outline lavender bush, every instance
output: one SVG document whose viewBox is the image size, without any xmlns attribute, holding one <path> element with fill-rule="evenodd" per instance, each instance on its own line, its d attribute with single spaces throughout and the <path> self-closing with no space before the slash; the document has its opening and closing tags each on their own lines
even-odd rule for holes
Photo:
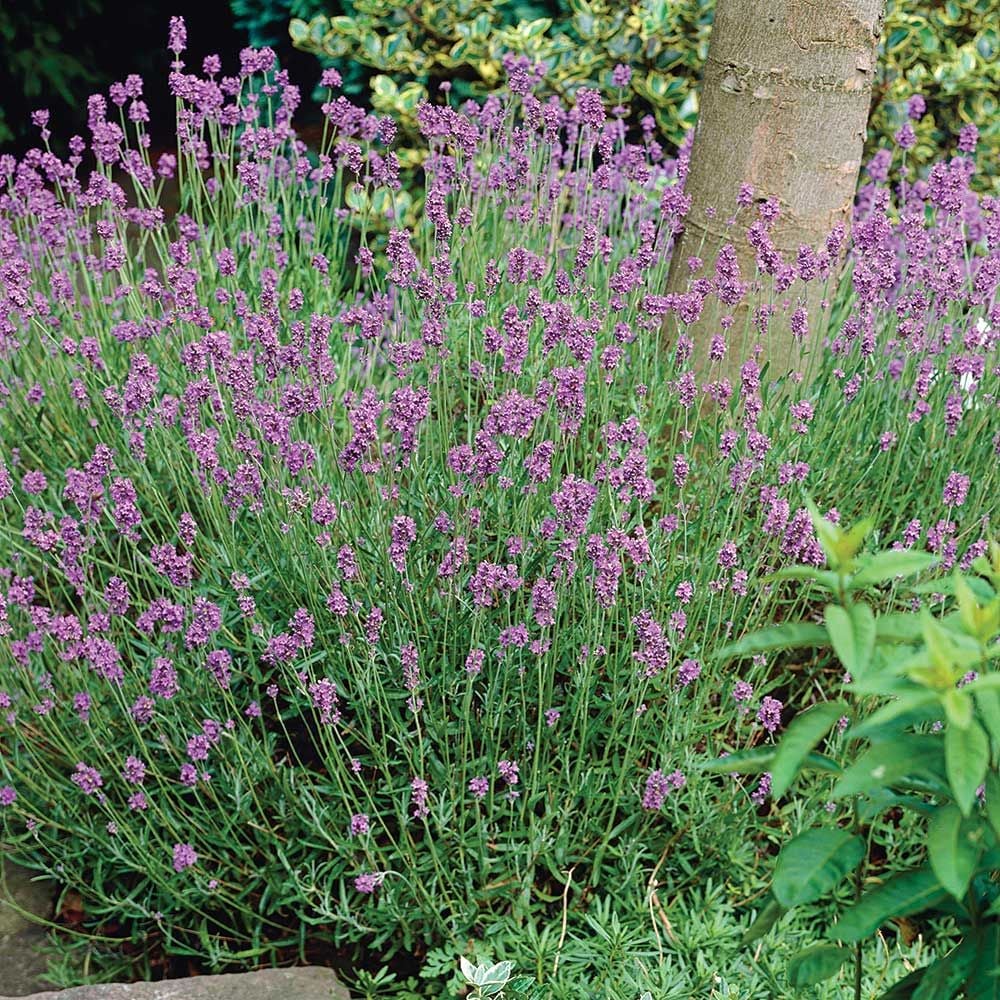
<svg viewBox="0 0 1000 1000">
<path fill-rule="evenodd" d="M 768 794 L 766 779 L 726 788 L 690 772 L 694 760 L 775 740 L 796 697 L 822 693 L 822 671 L 803 678 L 759 656 L 737 676 L 706 659 L 724 640 L 809 609 L 806 598 L 760 578 L 786 565 L 823 561 L 802 491 L 873 518 L 880 543 L 931 550 L 946 569 L 984 554 L 997 483 L 1000 202 L 971 194 L 972 149 L 892 197 L 880 159 L 860 199 L 845 283 L 835 281 L 844 232 L 786 262 L 767 237 L 780 206 L 744 194 L 731 231 L 758 247 L 758 274 L 741 275 L 730 252 L 708 266 L 694 258 L 689 292 L 662 296 L 672 239 L 686 212 L 685 159 L 665 161 L 653 137 L 632 146 L 596 91 L 581 90 L 572 110 L 533 99 L 530 65 L 511 63 L 508 96 L 476 106 L 423 105 L 418 121 L 430 145 L 423 224 L 376 242 L 372 220 L 394 216 L 398 188 L 393 125 L 339 98 L 331 70 L 322 149 L 308 151 L 291 126 L 300 95 L 266 50 L 245 50 L 232 77 L 210 56 L 198 75 L 184 68 L 185 25 L 170 24 L 178 151 L 151 161 L 139 78 L 89 99 L 89 139 L 74 137 L 67 162 L 48 152 L 46 113 L 36 113 L 44 148 L 0 160 L 0 567 L 0 833 L 10 854 L 84 892 L 88 922 L 217 968 L 254 964 L 325 942 L 387 950 L 461 943 L 504 918 L 531 925 L 613 890 L 624 912 L 651 913 L 654 887 L 690 886 L 691 857 L 702 883 L 728 871 Z M 774 383 L 754 360 L 771 324 L 783 322 L 804 342 L 805 370 Z M 694 371 L 685 326 L 704 313 L 718 318 L 710 371 Z M 801 306 L 809 281 L 827 285 L 827 309 L 810 317 Z M 177 214 L 164 211 L 171 183 L 180 193 Z"/>
</svg>

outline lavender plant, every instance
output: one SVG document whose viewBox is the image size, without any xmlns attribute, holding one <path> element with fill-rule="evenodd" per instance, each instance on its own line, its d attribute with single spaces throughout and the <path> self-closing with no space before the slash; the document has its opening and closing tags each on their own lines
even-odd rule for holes
<svg viewBox="0 0 1000 1000">
<path fill-rule="evenodd" d="M 232 76 L 211 56 L 197 74 L 184 66 L 185 26 L 174 18 L 169 32 L 178 150 L 150 160 L 141 80 L 134 76 L 89 100 L 89 138 L 73 137 L 65 162 L 49 151 L 46 112 L 33 116 L 43 144 L 20 160 L 0 156 L 0 582 L 0 830 L 5 852 L 83 892 L 89 927 L 218 969 L 317 954 L 317 948 L 420 951 L 443 942 L 457 948 L 500 918 L 524 927 L 590 906 L 610 889 L 633 914 L 651 911 L 655 886 L 689 886 L 692 857 L 702 882 L 728 870 L 724 837 L 706 844 L 699 829 L 727 829 L 742 843 L 754 812 L 734 813 L 732 795 L 687 777 L 709 738 L 725 732 L 743 744 L 770 744 L 801 679 L 761 657 L 735 676 L 705 658 L 725 640 L 808 606 L 763 579 L 788 564 L 821 564 L 822 550 L 800 492 L 850 498 L 886 538 L 966 567 L 985 552 L 1000 446 L 996 415 L 1000 204 L 970 193 L 973 154 L 951 159 L 892 201 L 876 164 L 855 225 L 847 283 L 833 280 L 844 232 L 786 262 L 767 236 L 780 205 L 755 206 L 748 187 L 730 230 L 758 247 L 758 274 L 741 275 L 729 250 L 707 266 L 694 258 L 689 292 L 661 296 L 673 237 L 685 214 L 685 158 L 665 160 L 651 135 L 632 145 L 595 90 L 581 90 L 572 109 L 535 99 L 530 65 L 512 60 L 507 94 L 475 105 L 422 104 L 417 118 L 430 146 L 422 224 L 392 228 L 384 248 L 367 236 L 401 211 L 393 124 L 349 103 L 330 70 L 322 148 L 308 151 L 291 124 L 300 96 L 267 49 L 244 51 Z M 807 348 L 807 369 L 775 384 L 754 360 L 773 316 L 787 310 Z M 685 326 L 705 310 L 718 318 L 709 371 L 694 371 Z M 828 285 L 829 308 L 811 317 L 798 305 L 809 281 Z M 168 182 L 179 190 L 179 211 L 165 212 Z M 665 322 L 678 334 L 669 353 L 660 344 Z"/>
</svg>

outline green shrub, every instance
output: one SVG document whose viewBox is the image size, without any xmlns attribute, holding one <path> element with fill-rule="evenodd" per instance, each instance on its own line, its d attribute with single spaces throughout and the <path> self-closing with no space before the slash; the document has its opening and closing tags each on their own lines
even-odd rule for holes
<svg viewBox="0 0 1000 1000">
<path fill-rule="evenodd" d="M 831 646 L 845 672 L 842 688 L 849 700 L 825 700 L 795 717 L 777 747 L 726 755 L 707 765 L 711 771 L 768 773 L 773 796 L 784 796 L 802 771 L 832 771 L 837 778 L 830 791 L 835 816 L 807 828 L 783 846 L 776 862 L 770 900 L 746 938 L 747 945 L 768 933 L 784 912 L 829 896 L 851 876 L 853 895 L 819 941 L 791 957 L 786 974 L 791 986 L 810 986 L 835 976 L 848 959 L 855 963 L 855 999 L 861 998 L 862 944 L 892 919 L 935 911 L 955 917 L 964 937 L 958 947 L 932 964 L 915 970 L 883 996 L 954 997 L 963 986 L 967 997 L 996 996 L 995 989 L 979 992 L 988 978 L 996 976 L 1000 929 L 1000 890 L 991 875 L 1000 865 L 1000 676 L 993 666 L 1000 652 L 1000 544 L 972 561 L 971 573 L 933 581 L 916 589 L 951 604 L 948 614 L 937 618 L 926 609 L 878 616 L 859 595 L 928 569 L 935 559 L 926 553 L 897 549 L 858 555 L 874 523 L 866 520 L 848 531 L 829 523 L 811 506 L 812 518 L 829 567 L 793 566 L 771 578 L 800 580 L 829 596 L 821 624 L 810 621 L 784 623 L 749 635 L 719 651 L 720 658 L 744 657 L 803 647 Z M 922 863 L 869 883 L 867 878 L 875 833 L 890 811 L 915 813 L 928 851 Z M 840 753 L 816 753 L 823 743 Z M 847 729 L 843 742 L 835 733 Z"/>
<path fill-rule="evenodd" d="M 545 62 L 546 74 L 538 93 L 566 96 L 580 87 L 597 87 L 629 107 L 632 126 L 649 113 L 655 117 L 661 142 L 676 149 L 697 119 L 699 76 L 707 55 L 714 0 L 646 0 L 628 5 L 602 0 L 421 0 L 403 5 L 385 0 L 347 0 L 343 15 L 293 19 L 289 28 L 294 45 L 344 64 L 361 63 L 393 78 L 375 78 L 373 101 L 375 109 L 411 121 L 417 103 L 440 81 L 451 83 L 459 97 L 481 97 L 501 86 L 504 52 L 522 55 Z M 917 127 L 917 144 L 908 157 L 910 169 L 926 169 L 941 151 L 955 148 L 962 124 L 977 123 L 989 166 L 978 184 L 984 189 L 993 183 L 1000 144 L 1000 61 L 1000 26 L 996 0 L 921 0 L 913 5 L 889 0 L 868 139 L 868 153 L 890 144 L 906 116 L 905 101 L 914 91 L 923 94 L 929 110 Z M 620 89 L 612 81 L 613 68 L 621 62 L 633 70 L 630 82 Z M 411 162 L 420 160 L 422 147 L 415 143 L 407 151 Z"/>
</svg>

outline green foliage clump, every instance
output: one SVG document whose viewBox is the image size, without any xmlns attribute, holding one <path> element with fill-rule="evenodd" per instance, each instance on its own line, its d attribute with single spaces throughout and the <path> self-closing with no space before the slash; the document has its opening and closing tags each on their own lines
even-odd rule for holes
<svg viewBox="0 0 1000 1000">
<path fill-rule="evenodd" d="M 345 66 L 361 64 L 385 75 L 374 78 L 374 109 L 408 119 L 437 83 L 449 82 L 458 97 L 481 97 L 501 86 L 505 52 L 525 56 L 545 64 L 545 74 L 537 93 L 564 97 L 582 87 L 598 87 L 630 108 L 631 125 L 652 113 L 662 141 L 676 149 L 698 117 L 698 84 L 708 49 L 715 0 L 642 0 L 627 5 L 601 0 L 425 0 L 402 5 L 386 0 L 345 0 L 338 15 L 327 13 L 292 20 L 289 29 L 294 45 Z M 1000 62 L 1000 23 L 997 0 L 922 0 L 914 5 L 889 0 L 868 136 L 868 154 L 889 144 L 906 117 L 905 100 L 913 93 L 923 94 L 929 110 L 917 127 L 917 144 L 908 157 L 910 169 L 919 172 L 943 153 L 954 149 L 963 124 L 978 123 L 988 162 L 995 163 L 1000 146 Z M 403 166 L 422 160 L 422 148 L 418 143 L 400 151 Z M 626 86 L 616 87 L 611 74 L 618 63 L 634 71 Z M 994 166 L 977 181 L 982 188 L 994 183 Z"/>
<path fill-rule="evenodd" d="M 77 102 L 80 86 L 94 83 L 95 75 L 89 63 L 89 53 L 70 44 L 70 40 L 85 17 L 100 12 L 101 0 L 67 0 L 59 6 L 59 17 L 54 19 L 46 15 L 46 4 L 41 0 L 20 0 L 16 3 L 0 5 L 0 91 L 4 96 L 0 106 L 0 144 L 15 140 L 18 131 L 27 128 L 27 111 L 43 104 L 47 106 L 57 103 L 71 105 Z"/>
<path fill-rule="evenodd" d="M 856 967 L 854 998 L 861 1000 L 862 944 L 890 920 L 931 912 L 953 916 L 963 936 L 957 947 L 928 966 L 914 970 L 882 997 L 936 997 L 997 995 L 982 986 L 996 975 L 996 956 L 1000 941 L 1000 888 L 991 876 L 1000 863 L 1000 674 L 993 668 L 1000 651 L 1000 544 L 973 560 L 970 572 L 915 588 L 952 603 L 946 616 L 935 617 L 927 610 L 878 615 L 858 594 L 927 569 L 935 558 L 926 553 L 893 549 L 867 556 L 858 554 L 874 522 L 865 520 L 846 532 L 811 508 L 812 519 L 829 568 L 791 567 L 774 574 L 773 579 L 801 579 L 831 596 L 821 624 L 806 621 L 783 624 L 751 634 L 721 650 L 719 656 L 747 656 L 806 646 L 830 645 L 846 672 L 843 688 L 849 700 L 826 700 L 795 717 L 776 748 L 725 755 L 707 766 L 720 772 L 768 772 L 774 797 L 784 796 L 802 771 L 832 772 L 836 779 L 830 793 L 837 817 L 808 827 L 784 845 L 776 861 L 770 899 L 745 939 L 747 945 L 764 936 L 787 911 L 833 894 L 852 876 L 853 892 L 821 939 L 790 958 L 786 975 L 792 986 L 807 987 L 833 977 L 851 959 Z M 869 864 L 878 828 L 905 811 L 916 815 L 927 853 L 921 864 L 869 882 Z M 825 740 L 828 750 L 841 743 L 840 753 L 816 753 Z M 848 727 L 843 742 L 833 732 Z"/>
<path fill-rule="evenodd" d="M 996 0 L 926 0 L 912 5 L 890 0 L 869 130 L 869 147 L 886 146 L 905 118 L 905 101 L 913 92 L 924 95 L 928 112 L 914 125 L 918 143 L 908 154 L 909 163 L 919 169 L 925 167 L 944 151 L 954 151 L 960 128 L 971 123 L 977 124 L 988 163 L 981 183 L 984 188 L 996 185 L 997 159 L 1000 148 L 1000 2 Z"/>
</svg>

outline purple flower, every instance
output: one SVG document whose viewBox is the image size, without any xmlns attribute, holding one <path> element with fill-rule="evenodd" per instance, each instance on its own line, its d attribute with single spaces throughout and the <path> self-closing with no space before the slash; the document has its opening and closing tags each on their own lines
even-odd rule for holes
<svg viewBox="0 0 1000 1000">
<path fill-rule="evenodd" d="M 41 494 L 47 487 L 47 481 L 45 475 L 41 471 L 35 470 L 25 474 L 22 480 L 22 488 L 24 492 L 33 495 Z"/>
<path fill-rule="evenodd" d="M 370 829 L 369 814 L 361 813 L 352 815 L 350 822 L 350 836 L 360 836 L 368 833 Z"/>
<path fill-rule="evenodd" d="M 679 686 L 684 687 L 690 684 L 700 676 L 701 670 L 701 665 L 697 660 L 688 658 L 683 661 L 678 669 L 678 682 Z"/>
<path fill-rule="evenodd" d="M 128 797 L 127 804 L 130 810 L 135 811 L 145 811 L 148 807 L 148 801 L 144 793 L 140 792 L 136 792 Z"/>
<path fill-rule="evenodd" d="M 169 23 L 168 44 L 167 48 L 177 56 L 187 48 L 187 36 L 185 20 L 182 16 L 172 16 Z"/>
<path fill-rule="evenodd" d="M 489 793 L 489 779 L 484 776 L 477 776 L 470 779 L 468 785 L 469 791 L 476 799 L 481 800 Z"/>
<path fill-rule="evenodd" d="M 783 705 L 781 701 L 766 695 L 762 701 L 756 717 L 758 722 L 771 734 L 775 733 L 781 724 L 781 714 Z"/>
<path fill-rule="evenodd" d="M 88 766 L 81 762 L 76 765 L 76 772 L 70 778 L 85 794 L 90 795 L 97 793 L 99 788 L 103 787 L 103 779 L 101 774 L 94 768 Z"/>
<path fill-rule="evenodd" d="M 197 782 L 197 770 L 194 764 L 186 763 L 180 767 L 179 776 L 179 780 L 185 787 L 194 787 Z"/>
<path fill-rule="evenodd" d="M 750 700 L 753 696 L 753 689 L 752 685 L 745 681 L 739 679 L 733 687 L 732 696 L 737 703 L 744 703 Z"/>
<path fill-rule="evenodd" d="M 619 88 L 623 88 L 627 87 L 632 77 L 632 71 L 631 67 L 625 64 L 617 64 L 612 71 L 612 82 L 615 87 Z"/>
<path fill-rule="evenodd" d="M 720 567 L 727 569 L 731 569 L 737 564 L 738 558 L 738 551 L 735 541 L 727 541 L 720 549 L 718 553 L 717 562 Z"/>
<path fill-rule="evenodd" d="M 174 845 L 173 850 L 173 867 L 175 871 L 179 873 L 196 864 L 198 860 L 198 855 L 190 843 L 179 843 Z"/>
<path fill-rule="evenodd" d="M 17 798 L 17 794 L 14 788 L 8 784 L 4 786 L 0 786 L 0 807 L 8 807 L 14 804 Z"/>
<path fill-rule="evenodd" d="M 601 129 L 605 122 L 606 116 L 600 92 L 594 89 L 580 88 L 576 95 L 576 110 L 582 123 L 594 129 Z"/>
<path fill-rule="evenodd" d="M 176 695 L 179 689 L 177 674 L 170 659 L 159 657 L 154 660 L 154 664 L 149 683 L 149 689 L 150 693 L 165 700 L 170 700 Z"/>
<path fill-rule="evenodd" d="M 379 872 L 373 873 L 361 873 L 355 878 L 354 884 L 356 891 L 363 894 L 369 894 L 373 893 L 375 889 L 381 885 L 384 878 L 384 874 Z"/>
<path fill-rule="evenodd" d="M 411 782 L 411 789 L 412 793 L 411 804 L 413 808 L 412 816 L 416 819 L 422 819 L 429 815 L 428 797 L 429 789 L 427 782 L 419 777 L 414 777 Z"/>
<path fill-rule="evenodd" d="M 534 584 L 531 594 L 532 609 L 535 622 L 539 627 L 551 626 L 555 624 L 554 612 L 557 605 L 557 599 L 555 589 L 547 579 L 540 577 Z"/>
<path fill-rule="evenodd" d="M 651 772 L 647 779 L 642 800 L 642 807 L 647 810 L 656 811 L 660 809 L 669 793 L 682 787 L 685 783 L 685 777 L 681 772 L 676 770 L 668 775 L 657 769 Z"/>
<path fill-rule="evenodd" d="M 508 786 L 515 786 L 519 781 L 519 768 L 516 762 L 508 760 L 502 760 L 498 762 L 497 768 L 498 772 Z"/>
<path fill-rule="evenodd" d="M 320 722 L 325 725 L 335 725 L 340 719 L 339 701 L 336 684 L 331 680 L 324 678 L 309 685 L 309 690 L 314 709 L 319 712 Z"/>
<path fill-rule="evenodd" d="M 122 774 L 125 781 L 134 785 L 141 785 L 145 779 L 146 773 L 146 766 L 142 760 L 133 756 L 127 756 Z"/>
<path fill-rule="evenodd" d="M 962 152 L 970 155 L 975 153 L 979 137 L 979 132 L 977 126 L 973 123 L 968 123 L 960 129 L 958 144 L 958 149 Z"/>
<path fill-rule="evenodd" d="M 154 712 L 155 705 L 152 699 L 147 696 L 139 696 L 131 707 L 130 713 L 135 721 L 140 724 L 145 724 L 152 720 Z"/>
<path fill-rule="evenodd" d="M 763 805 L 764 801 L 770 796 L 772 783 L 772 778 L 770 772 L 763 772 L 755 789 L 751 794 L 751 799 L 754 804 L 758 806 Z"/>
<path fill-rule="evenodd" d="M 963 505 L 967 497 L 970 482 L 970 478 L 952 470 L 948 477 L 943 492 L 942 498 L 945 505 L 951 507 L 959 507 Z"/>
<path fill-rule="evenodd" d="M 192 612 L 192 620 L 185 635 L 185 647 L 190 649 L 207 644 L 222 625 L 222 614 L 219 606 L 203 597 L 195 597 Z"/>
</svg>

